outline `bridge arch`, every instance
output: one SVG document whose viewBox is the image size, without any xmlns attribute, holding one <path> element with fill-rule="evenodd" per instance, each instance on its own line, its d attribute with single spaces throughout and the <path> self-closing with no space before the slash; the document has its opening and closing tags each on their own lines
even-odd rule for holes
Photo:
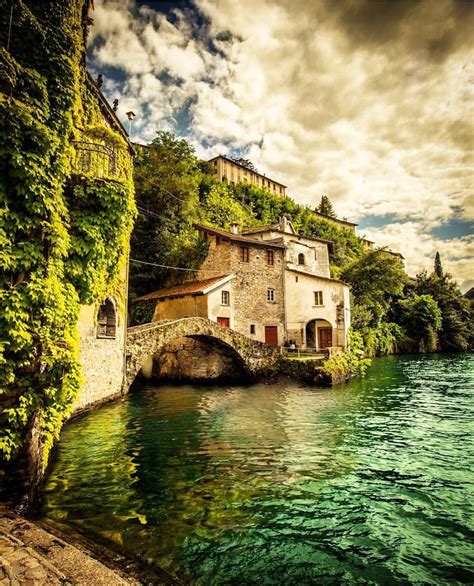
<svg viewBox="0 0 474 586">
<path fill-rule="evenodd" d="M 228 328 L 220 326 L 216 323 L 204 318 L 194 317 L 170 321 L 157 322 L 129 328 L 127 332 L 127 354 L 126 391 L 130 387 L 149 357 L 154 356 L 174 340 L 182 338 L 209 340 L 230 350 L 246 374 L 255 375 L 267 369 L 276 362 L 280 353 L 279 348 L 255 341 Z"/>
</svg>

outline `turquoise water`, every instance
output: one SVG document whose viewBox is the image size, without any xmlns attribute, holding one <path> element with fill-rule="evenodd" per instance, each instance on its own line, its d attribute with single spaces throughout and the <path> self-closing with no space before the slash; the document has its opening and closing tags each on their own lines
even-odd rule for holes
<svg viewBox="0 0 474 586">
<path fill-rule="evenodd" d="M 66 426 L 46 488 L 44 514 L 138 558 L 145 565 L 160 567 L 189 584 L 465 584 L 474 583 L 474 354 L 383 358 L 375 361 L 366 378 L 332 390 L 308 387 L 287 381 L 269 385 L 211 387 L 169 386 L 145 387 L 122 402 L 110 404 Z"/>
</svg>

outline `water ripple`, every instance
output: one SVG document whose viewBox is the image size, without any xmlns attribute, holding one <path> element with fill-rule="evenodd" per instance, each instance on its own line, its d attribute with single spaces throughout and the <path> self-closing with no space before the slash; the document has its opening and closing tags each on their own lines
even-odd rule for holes
<svg viewBox="0 0 474 586">
<path fill-rule="evenodd" d="M 160 566 L 189 583 L 206 584 L 470 584 L 474 582 L 474 356 L 468 354 L 388 358 L 375 361 L 366 378 L 329 391 L 291 383 L 217 388 L 172 387 L 146 388 L 121 403 L 112 404 L 66 426 L 46 490 L 44 514 L 67 525 L 71 525 L 152 565 Z"/>
</svg>

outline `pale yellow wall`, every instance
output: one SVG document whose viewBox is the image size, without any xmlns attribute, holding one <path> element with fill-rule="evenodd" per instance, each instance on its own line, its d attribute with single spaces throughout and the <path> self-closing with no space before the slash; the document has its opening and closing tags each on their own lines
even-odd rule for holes
<svg viewBox="0 0 474 586">
<path fill-rule="evenodd" d="M 286 270 L 285 277 L 286 321 L 288 339 L 294 338 L 298 339 L 299 343 L 305 344 L 305 326 L 311 319 L 319 319 L 326 320 L 333 327 L 333 345 L 344 347 L 346 343 L 346 336 L 350 321 L 349 287 L 340 283 Z M 315 306 L 314 291 L 323 291 L 323 306 Z M 344 309 L 338 313 L 337 307 L 340 303 Z"/>
<path fill-rule="evenodd" d="M 188 296 L 171 299 L 163 299 L 158 301 L 155 310 L 152 321 L 154 322 L 164 320 L 168 320 L 179 319 L 187 317 L 207 317 L 207 303 L 205 295 L 194 296 L 188 295 Z"/>
<path fill-rule="evenodd" d="M 220 180 L 226 179 L 229 183 L 244 183 L 246 182 L 259 187 L 264 187 L 276 195 L 285 195 L 286 188 L 271 179 L 247 169 L 241 167 L 241 166 L 219 157 L 211 162 L 212 167 L 214 172 Z"/>
</svg>

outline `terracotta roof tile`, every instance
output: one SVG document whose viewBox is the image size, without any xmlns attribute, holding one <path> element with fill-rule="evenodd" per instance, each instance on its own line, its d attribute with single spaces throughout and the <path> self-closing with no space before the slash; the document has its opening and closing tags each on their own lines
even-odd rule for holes
<svg viewBox="0 0 474 586">
<path fill-rule="evenodd" d="M 230 275 L 223 275 L 199 281 L 193 281 L 187 282 L 171 287 L 161 289 L 134 299 L 134 302 L 154 300 L 169 297 L 179 297 L 189 295 L 198 295 L 203 294 L 206 289 L 228 277 Z"/>
</svg>

